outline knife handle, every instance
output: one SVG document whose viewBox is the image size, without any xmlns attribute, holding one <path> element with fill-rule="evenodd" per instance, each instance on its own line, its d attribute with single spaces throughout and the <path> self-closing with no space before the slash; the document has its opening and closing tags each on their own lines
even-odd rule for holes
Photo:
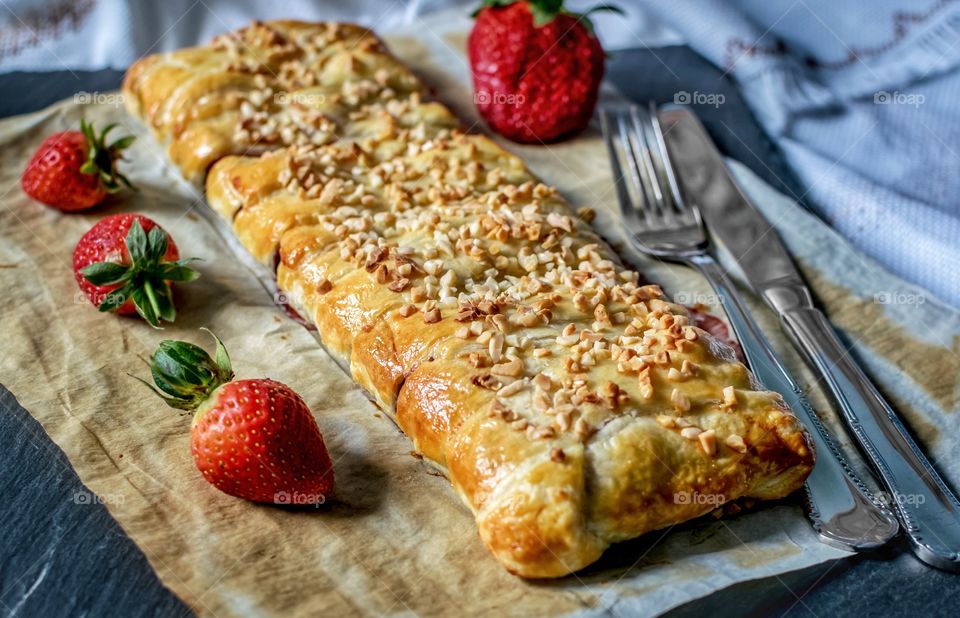
<svg viewBox="0 0 960 618">
<path fill-rule="evenodd" d="M 717 294 L 743 350 L 752 371 L 765 388 L 779 392 L 809 430 L 817 456 L 816 464 L 806 483 L 808 509 L 816 531 L 823 541 L 833 546 L 850 551 L 857 551 L 881 546 L 897 534 L 899 528 L 896 518 L 887 509 L 873 501 L 867 489 L 848 465 L 826 428 L 821 422 L 801 390 L 788 374 L 720 267 L 709 254 L 695 256 L 689 260 L 706 278 Z"/>
<path fill-rule="evenodd" d="M 960 503 L 923 454 L 891 407 L 851 357 L 822 312 L 813 307 L 808 291 L 794 286 L 767 289 L 765 296 L 780 313 L 785 329 L 803 352 L 809 363 L 820 373 L 854 437 L 883 481 L 917 556 L 926 563 L 945 570 L 960 571 Z"/>
</svg>

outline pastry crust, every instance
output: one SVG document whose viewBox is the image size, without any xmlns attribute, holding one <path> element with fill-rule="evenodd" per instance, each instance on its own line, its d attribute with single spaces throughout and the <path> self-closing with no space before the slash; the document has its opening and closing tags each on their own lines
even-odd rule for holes
<svg viewBox="0 0 960 618">
<path fill-rule="evenodd" d="M 215 38 L 213 44 L 146 57 L 130 67 L 123 82 L 124 102 L 130 113 L 144 120 L 167 147 L 171 160 L 189 180 L 200 182 L 211 164 L 229 154 L 254 155 L 291 145 L 326 144 L 340 139 L 376 135 L 394 125 L 413 126 L 426 119 L 432 126 L 456 126 L 458 120 L 440 104 L 420 102 L 422 87 L 414 73 L 388 53 L 384 45 L 369 29 L 350 24 L 285 21 L 261 22 Z"/>
<path fill-rule="evenodd" d="M 335 142 L 288 147 L 258 157 L 218 155 L 206 183 L 209 204 L 232 224 L 240 240 L 260 262 L 276 266 L 278 284 L 298 311 L 316 325 L 322 342 L 413 441 L 417 450 L 446 471 L 452 484 L 475 514 L 482 541 L 510 572 L 527 577 L 559 577 L 589 565 L 611 544 L 694 518 L 738 497 L 780 498 L 799 488 L 813 467 L 814 454 L 806 433 L 778 394 L 756 389 L 747 370 L 725 346 L 691 323 L 684 308 L 668 301 L 658 286 L 644 284 L 591 229 L 589 212 L 575 214 L 554 189 L 539 182 L 520 160 L 485 137 L 451 131 L 451 115 L 419 101 L 418 86 L 410 85 L 406 122 L 384 121 L 376 132 L 355 130 Z M 180 55 L 208 57 L 198 49 L 139 62 L 128 79 L 150 124 L 169 114 L 145 76 Z M 223 97 L 219 84 L 230 80 L 207 68 L 202 78 L 215 90 L 204 96 L 197 84 L 191 96 Z M 400 67 L 379 44 L 370 46 L 370 65 Z M 207 165 L 204 156 L 177 161 L 191 175 Z M 205 118 L 181 126 L 181 135 L 210 128 Z M 295 33 L 308 26 L 284 22 L 265 26 Z M 354 27 L 313 26 L 355 34 Z M 338 107 L 330 116 L 349 117 Z M 160 121 L 161 138 L 170 130 Z"/>
</svg>

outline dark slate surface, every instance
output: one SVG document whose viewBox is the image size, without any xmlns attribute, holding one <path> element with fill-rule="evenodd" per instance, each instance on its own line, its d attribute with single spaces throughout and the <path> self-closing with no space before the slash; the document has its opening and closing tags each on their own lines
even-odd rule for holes
<svg viewBox="0 0 960 618">
<path fill-rule="evenodd" d="M 89 496 L 60 450 L 5 389 L 0 387 L 0 516 L 4 535 L 0 547 L 0 611 L 5 615 L 40 616 L 111 615 L 124 616 L 189 614 L 190 610 L 162 586 L 143 555 L 100 504 L 77 504 Z M 960 578 L 922 566 L 899 543 L 879 554 L 839 561 L 793 573 L 740 584 L 672 611 L 671 616 L 731 615 L 852 616 L 875 613 L 890 615 L 956 615 L 960 604 Z M 748 165 L 765 180 L 790 196 L 804 193 L 756 124 L 728 79 L 688 49 L 679 47 L 654 50 L 630 50 L 612 55 L 607 75 L 624 93 L 640 101 L 673 102 L 678 92 L 724 94 L 723 106 L 697 106 L 697 110 L 723 151 Z M 0 117 L 36 110 L 78 91 L 110 90 L 118 85 L 123 73 L 115 71 L 81 72 L 64 72 L 0 74 Z"/>
<path fill-rule="evenodd" d="M 0 548 L 0 614 L 14 616 L 191 616 L 190 610 L 161 584 L 144 555 L 127 536 L 108 512 L 80 482 L 63 453 L 47 436 L 41 427 L 15 400 L 9 391 L 0 386 L 0 507 L 3 536 Z"/>
</svg>

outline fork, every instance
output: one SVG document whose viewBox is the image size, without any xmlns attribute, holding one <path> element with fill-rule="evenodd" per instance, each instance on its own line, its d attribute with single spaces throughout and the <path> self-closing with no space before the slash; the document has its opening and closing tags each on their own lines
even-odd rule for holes
<svg viewBox="0 0 960 618">
<path fill-rule="evenodd" d="M 798 386 L 786 371 L 721 268 L 709 251 L 709 239 L 697 205 L 684 200 L 671 162 L 655 106 L 651 102 L 648 111 L 636 106 L 605 107 L 601 111 L 601 123 L 614 175 L 618 202 L 634 245 L 642 252 L 660 259 L 681 263 L 697 269 L 711 285 L 727 315 L 754 376 L 767 388 L 779 392 L 809 429 L 818 456 L 813 470 L 805 483 L 807 512 L 820 539 L 827 544 L 852 552 L 881 546 L 897 534 L 899 526 L 893 513 L 873 497 L 845 460 L 842 453 Z"/>
</svg>

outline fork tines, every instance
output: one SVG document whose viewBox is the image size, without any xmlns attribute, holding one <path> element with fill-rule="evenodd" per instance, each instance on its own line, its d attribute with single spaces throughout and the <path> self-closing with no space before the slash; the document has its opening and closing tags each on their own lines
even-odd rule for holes
<svg viewBox="0 0 960 618">
<path fill-rule="evenodd" d="M 647 109 L 634 105 L 601 108 L 601 122 L 615 180 L 617 196 L 624 216 L 630 221 L 645 228 L 673 228 L 678 226 L 700 224 L 697 209 L 687 207 L 681 195 L 655 105 L 651 103 Z"/>
</svg>

